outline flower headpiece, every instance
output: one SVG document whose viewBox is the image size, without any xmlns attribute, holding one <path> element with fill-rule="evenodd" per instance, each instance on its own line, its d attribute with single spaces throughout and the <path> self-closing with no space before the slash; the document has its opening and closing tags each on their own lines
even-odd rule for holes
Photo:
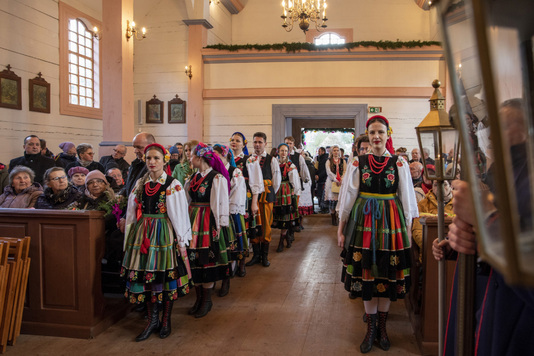
<svg viewBox="0 0 534 356">
<path fill-rule="evenodd" d="M 165 147 L 160 144 L 156 143 L 152 143 L 152 144 L 147 145 L 144 150 L 143 162 L 144 160 L 146 163 L 146 159 L 145 157 L 147 152 L 151 147 L 155 147 L 161 151 L 161 152 L 164 156 L 164 163 L 168 163 L 170 159 L 170 155 L 171 156 L 169 152 Z"/>
<path fill-rule="evenodd" d="M 386 142 L 386 148 L 392 155 L 395 153 L 392 142 L 391 136 L 393 132 L 389 124 L 389 121 L 383 116 L 379 115 L 375 115 L 368 119 L 366 123 L 366 127 L 365 134 L 368 135 L 368 131 L 367 129 L 369 125 L 372 121 L 378 120 L 382 122 L 387 128 L 387 132 L 388 138 Z"/>
<path fill-rule="evenodd" d="M 224 157 L 228 157 L 228 154 L 230 154 L 229 164 L 233 167 L 237 167 L 236 166 L 233 153 L 229 146 L 224 145 L 220 144 L 215 144 L 213 148 L 218 147 L 222 150 L 222 154 Z"/>
<path fill-rule="evenodd" d="M 244 135 L 240 132 L 235 132 L 230 136 L 233 137 L 235 135 L 240 135 L 242 137 L 244 146 L 243 148 L 243 152 L 245 155 L 249 155 L 248 149 L 247 146 L 248 141 L 246 139 Z M 231 142 L 231 137 L 230 140 Z"/>
<path fill-rule="evenodd" d="M 230 193 L 231 184 L 229 174 L 223 163 L 219 157 L 215 155 L 212 147 L 201 142 L 194 148 L 193 153 L 199 157 L 204 158 L 210 167 L 211 167 L 216 171 L 223 175 L 226 179 L 228 184 L 228 189 Z"/>
</svg>

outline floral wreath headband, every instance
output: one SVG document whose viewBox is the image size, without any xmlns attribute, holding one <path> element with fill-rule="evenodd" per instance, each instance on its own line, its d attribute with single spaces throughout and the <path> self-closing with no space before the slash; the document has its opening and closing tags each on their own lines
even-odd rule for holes
<svg viewBox="0 0 534 356">
<path fill-rule="evenodd" d="M 146 162 L 146 154 L 148 150 L 152 147 L 159 149 L 164 156 L 164 163 L 168 163 L 170 161 L 171 155 L 167 149 L 163 146 L 160 144 L 156 143 L 152 143 L 152 144 L 147 145 L 144 150 L 143 161 Z"/>
<path fill-rule="evenodd" d="M 366 121 L 366 126 L 365 135 L 368 135 L 368 127 L 370 122 L 375 119 L 379 119 L 383 121 L 386 125 L 387 129 L 387 132 L 388 136 L 391 136 L 393 132 L 392 128 L 390 127 L 389 122 L 384 116 L 379 115 L 375 115 L 368 119 L 367 123 Z"/>
</svg>

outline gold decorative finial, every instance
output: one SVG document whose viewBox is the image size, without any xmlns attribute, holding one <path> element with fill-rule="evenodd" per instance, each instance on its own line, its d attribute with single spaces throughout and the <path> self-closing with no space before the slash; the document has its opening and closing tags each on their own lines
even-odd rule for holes
<svg viewBox="0 0 534 356">
<path fill-rule="evenodd" d="M 437 79 L 435 79 L 432 83 L 433 88 L 437 89 L 438 88 L 441 86 L 441 82 Z"/>
</svg>

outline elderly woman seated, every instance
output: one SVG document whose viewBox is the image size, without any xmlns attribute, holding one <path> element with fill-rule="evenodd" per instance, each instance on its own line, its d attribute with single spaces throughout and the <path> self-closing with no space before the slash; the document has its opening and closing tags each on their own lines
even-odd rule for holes
<svg viewBox="0 0 534 356">
<path fill-rule="evenodd" d="M 16 166 L 9 175 L 9 185 L 5 187 L 4 192 L 0 197 L 0 208 L 33 208 L 38 198 L 42 193 L 43 190 L 40 184 L 34 182 L 35 175 L 32 169 L 24 166 Z"/>
<path fill-rule="evenodd" d="M 115 199 L 115 194 L 103 173 L 98 170 L 90 171 L 86 178 L 84 195 L 78 205 L 78 209 L 89 210 L 101 210 L 100 205 L 109 201 Z"/>
<path fill-rule="evenodd" d="M 438 214 L 438 209 L 437 202 L 438 182 L 436 181 L 432 181 L 432 189 L 427 193 L 423 199 L 418 202 L 419 216 L 424 218 L 424 214 Z M 444 210 L 446 214 L 453 214 L 453 199 L 452 188 L 449 181 L 445 180 L 443 183 L 444 199 Z M 412 229 L 412 237 L 419 249 L 419 251 L 422 251 L 423 235 L 422 225 L 420 224 L 419 219 L 414 219 Z M 419 254 L 419 261 L 422 262 L 422 254 Z"/>
<path fill-rule="evenodd" d="M 75 187 L 83 193 L 85 190 L 85 185 L 86 177 L 89 172 L 87 168 L 79 166 L 69 168 L 68 172 L 69 180 L 74 187 Z"/>
<path fill-rule="evenodd" d="M 46 187 L 42 195 L 38 199 L 35 205 L 35 209 L 65 209 L 72 208 L 82 198 L 82 193 L 68 182 L 66 171 L 62 168 L 58 167 L 52 167 L 45 172 L 43 180 Z"/>
</svg>

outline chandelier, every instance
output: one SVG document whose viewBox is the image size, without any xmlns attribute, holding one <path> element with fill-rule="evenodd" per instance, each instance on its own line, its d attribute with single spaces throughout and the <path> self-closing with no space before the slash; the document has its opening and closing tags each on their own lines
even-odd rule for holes
<svg viewBox="0 0 534 356">
<path fill-rule="evenodd" d="M 294 23 L 298 23 L 301 30 L 305 33 L 309 30 L 310 22 L 314 23 L 315 27 L 318 31 L 322 28 L 326 28 L 328 26 L 324 23 L 327 21 L 326 12 L 327 5 L 326 0 L 288 0 L 286 6 L 286 0 L 282 0 L 283 14 L 281 17 L 283 21 L 282 27 L 288 32 L 292 30 Z"/>
</svg>

